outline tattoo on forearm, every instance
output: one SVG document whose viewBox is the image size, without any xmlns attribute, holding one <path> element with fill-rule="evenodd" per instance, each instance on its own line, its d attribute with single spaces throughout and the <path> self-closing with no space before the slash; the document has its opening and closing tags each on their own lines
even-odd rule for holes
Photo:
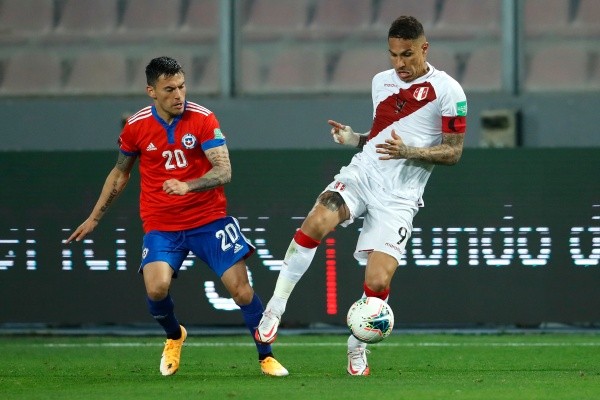
<svg viewBox="0 0 600 400">
<path fill-rule="evenodd" d="M 403 146 L 406 148 L 401 153 L 404 151 L 407 159 L 416 159 L 442 165 L 453 165 L 457 163 L 461 157 L 463 146 L 463 135 L 455 134 L 444 135 L 443 143 L 434 147 L 427 148 Z"/>
<path fill-rule="evenodd" d="M 210 150 L 205 153 L 207 157 L 213 166 L 213 168 L 201 177 L 187 182 L 191 191 L 203 191 L 212 189 L 226 184 L 231 181 L 231 168 L 228 151 L 224 145 Z"/>
<path fill-rule="evenodd" d="M 116 187 L 115 186 L 111 192 L 108 198 L 105 203 L 100 209 L 103 213 L 109 208 L 113 201 L 118 195 L 119 192 L 118 191 Z M 116 181 L 114 185 L 116 186 Z"/>
<path fill-rule="evenodd" d="M 223 185 L 228 182 L 224 180 L 221 173 L 219 176 L 208 176 L 208 174 L 202 177 L 188 182 L 189 188 L 190 186 L 190 191 L 200 191 L 209 190 Z"/>
</svg>

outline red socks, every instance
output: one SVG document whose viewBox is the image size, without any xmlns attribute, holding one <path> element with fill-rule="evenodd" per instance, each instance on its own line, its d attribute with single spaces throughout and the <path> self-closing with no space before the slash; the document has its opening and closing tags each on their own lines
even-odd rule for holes
<svg viewBox="0 0 600 400">
<path fill-rule="evenodd" d="M 315 248 L 320 244 L 320 241 L 318 241 L 310 237 L 303 232 L 299 229 L 298 229 L 295 234 L 293 239 L 294 239 L 296 243 L 303 247 L 308 248 L 310 249 Z"/>
<path fill-rule="evenodd" d="M 368 297 L 376 297 L 386 301 L 389 296 L 390 291 L 390 287 L 380 292 L 376 292 L 372 290 L 364 283 L 363 286 L 365 295 Z"/>
</svg>

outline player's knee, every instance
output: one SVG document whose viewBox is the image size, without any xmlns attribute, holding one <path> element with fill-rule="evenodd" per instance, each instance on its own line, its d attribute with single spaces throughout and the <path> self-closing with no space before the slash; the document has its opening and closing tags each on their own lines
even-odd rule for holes
<svg viewBox="0 0 600 400">
<path fill-rule="evenodd" d="M 158 301 L 164 299 L 168 294 L 169 290 L 169 286 L 164 284 L 154 284 L 156 285 L 151 285 L 146 288 L 147 295 L 150 299 L 154 301 Z"/>
<path fill-rule="evenodd" d="M 379 274 L 379 275 L 367 278 L 365 281 L 366 290 L 367 289 L 374 293 L 379 293 L 387 291 L 389 287 L 389 279 L 383 274 Z"/>
<path fill-rule="evenodd" d="M 242 285 L 238 286 L 232 290 L 231 295 L 235 303 L 240 306 L 250 304 L 253 298 L 254 292 L 252 288 L 249 284 L 245 284 L 247 285 Z"/>
<path fill-rule="evenodd" d="M 304 223 L 302 229 L 313 233 L 313 237 L 315 235 L 323 237 L 333 230 L 339 223 L 349 218 L 349 214 L 348 209 L 342 197 L 336 192 L 325 192 L 320 195 L 314 208 L 312 209 Z M 309 226 L 306 230 L 304 225 L 308 225 Z"/>
</svg>

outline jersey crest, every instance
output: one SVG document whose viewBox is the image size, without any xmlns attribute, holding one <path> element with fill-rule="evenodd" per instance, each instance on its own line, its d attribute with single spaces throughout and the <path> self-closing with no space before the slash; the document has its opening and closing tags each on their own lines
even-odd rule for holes
<svg viewBox="0 0 600 400">
<path fill-rule="evenodd" d="M 417 111 L 436 99 L 436 95 L 435 91 L 429 82 L 422 83 L 424 84 L 413 85 L 407 89 L 400 89 L 398 93 L 392 94 L 377 105 L 374 121 L 369 135 L 369 139 L 374 137 L 393 123 Z"/>
<path fill-rule="evenodd" d="M 195 148 L 197 144 L 197 140 L 195 136 L 190 133 L 186 133 L 182 138 L 182 142 L 183 146 L 187 149 L 191 149 Z"/>
<path fill-rule="evenodd" d="M 429 87 L 423 86 L 424 87 L 419 87 L 413 91 L 413 96 L 417 101 L 421 101 L 427 98 L 427 95 L 429 91 Z"/>
</svg>

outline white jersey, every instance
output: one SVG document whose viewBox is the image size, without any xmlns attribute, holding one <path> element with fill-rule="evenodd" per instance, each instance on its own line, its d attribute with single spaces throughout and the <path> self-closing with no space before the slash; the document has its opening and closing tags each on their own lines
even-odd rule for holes
<svg viewBox="0 0 600 400">
<path fill-rule="evenodd" d="M 351 162 L 365 171 L 367 175 L 387 192 L 403 199 L 420 202 L 428 179 L 434 167 L 431 163 L 415 160 L 398 159 L 388 160 L 379 160 L 380 154 L 376 153 L 376 145 L 384 143 L 386 139 L 390 139 L 392 130 L 401 137 L 406 145 L 417 147 L 430 147 L 441 144 L 443 133 L 464 133 L 466 129 L 466 120 L 467 106 L 465 93 L 458 82 L 444 72 L 436 69 L 428 63 L 429 70 L 427 74 L 409 83 L 402 82 L 393 68 L 374 75 L 372 83 L 372 93 L 374 113 L 372 126 L 368 140 L 362 151 L 356 154 Z"/>
</svg>

